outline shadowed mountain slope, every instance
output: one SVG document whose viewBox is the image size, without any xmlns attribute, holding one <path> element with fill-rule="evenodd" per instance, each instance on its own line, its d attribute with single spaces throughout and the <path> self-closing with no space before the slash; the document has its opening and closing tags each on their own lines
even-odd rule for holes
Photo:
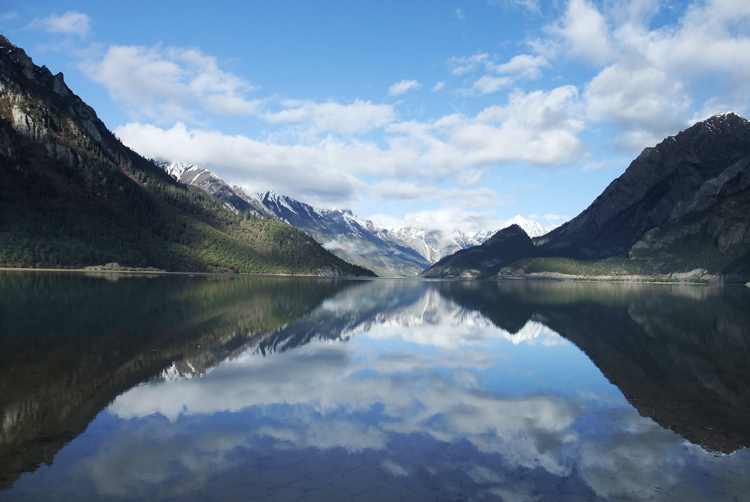
<svg viewBox="0 0 750 502">
<path fill-rule="evenodd" d="M 372 275 L 369 271 L 352 265 L 332 255 L 303 232 L 274 219 L 234 213 L 205 191 L 179 183 L 153 163 L 124 146 L 97 117 L 95 111 L 68 89 L 61 74 L 54 75 L 45 67 L 36 66 L 24 51 L 0 36 L 0 177 L 0 267 L 75 268 L 116 262 L 129 267 L 152 267 L 172 271 L 224 271 L 329 275 Z"/>
<path fill-rule="evenodd" d="M 583 275 L 665 275 L 695 272 L 697 276 L 712 275 L 726 281 L 744 281 L 750 278 L 750 122 L 732 113 L 714 116 L 642 152 L 619 178 L 613 181 L 587 209 L 571 221 L 543 236 L 533 239 L 534 247 L 524 256 L 506 253 L 517 258 L 530 258 L 510 271 L 502 269 L 515 261 L 504 257 L 500 247 L 496 248 L 499 254 L 490 269 L 477 261 L 475 255 L 466 251 L 459 252 L 425 272 L 427 277 L 457 277 L 463 275 L 478 277 L 496 277 L 499 269 L 505 275 L 522 275 L 526 273 L 547 271 L 569 273 L 574 269 L 584 269 Z M 551 257 L 587 261 L 585 265 L 537 260 Z"/>
</svg>

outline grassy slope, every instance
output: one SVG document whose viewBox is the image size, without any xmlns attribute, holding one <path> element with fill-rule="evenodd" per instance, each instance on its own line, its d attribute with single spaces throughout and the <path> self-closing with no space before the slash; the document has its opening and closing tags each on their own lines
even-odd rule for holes
<svg viewBox="0 0 750 502">
<path fill-rule="evenodd" d="M 352 275 L 368 275 L 367 271 L 336 258 L 303 233 L 281 222 L 260 218 L 247 218 L 228 211 L 217 201 L 201 190 L 159 179 L 155 166 L 144 159 L 135 164 L 131 158 L 112 158 L 95 149 L 74 146 L 79 155 L 85 159 L 85 168 L 74 168 L 49 158 L 43 145 L 20 136 L 3 117 L 0 121 L 0 143 L 13 155 L 0 155 L 0 259 L 2 266 L 21 267 L 56 267 L 71 268 L 115 262 L 127 266 L 142 267 L 151 266 L 172 271 L 232 270 L 239 272 L 278 273 L 317 273 L 322 270 L 335 268 Z M 66 134 L 58 134 L 54 139 L 65 145 Z"/>
</svg>

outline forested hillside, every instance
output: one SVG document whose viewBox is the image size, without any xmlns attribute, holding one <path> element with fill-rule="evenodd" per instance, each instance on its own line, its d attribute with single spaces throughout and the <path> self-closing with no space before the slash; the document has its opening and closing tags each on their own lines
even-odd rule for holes
<svg viewBox="0 0 750 502">
<path fill-rule="evenodd" d="M 23 51 L 0 36 L 0 232 L 0 267 L 77 268 L 114 262 L 127 267 L 151 267 L 172 271 L 223 271 L 328 275 L 373 275 L 370 271 L 347 263 L 325 250 L 310 237 L 287 224 L 271 219 L 238 213 L 200 189 L 178 183 L 153 163 L 124 146 L 100 121 L 93 110 L 67 88 L 61 74 L 53 75 L 46 67 L 37 67 Z"/>
</svg>

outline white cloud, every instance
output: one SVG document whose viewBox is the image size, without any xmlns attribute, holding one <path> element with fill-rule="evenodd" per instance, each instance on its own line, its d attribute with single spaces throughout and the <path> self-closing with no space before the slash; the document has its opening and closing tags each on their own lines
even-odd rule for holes
<svg viewBox="0 0 750 502">
<path fill-rule="evenodd" d="M 177 120 L 196 120 L 198 112 L 225 115 L 245 115 L 257 113 L 258 101 L 247 101 L 242 95 L 254 88 L 243 79 L 219 69 L 216 58 L 203 54 L 199 49 L 167 48 L 157 45 L 150 48 L 138 46 L 110 46 L 105 55 L 98 61 L 88 61 L 82 68 L 91 79 L 105 86 L 114 100 L 124 103 L 136 116 L 146 116 L 159 122 L 167 122 Z"/>
<path fill-rule="evenodd" d="M 472 120 L 466 121 L 452 130 L 450 141 L 455 150 L 463 152 L 466 164 L 477 166 L 486 165 L 512 160 L 521 160 L 536 164 L 557 165 L 579 158 L 583 154 L 584 146 L 576 134 L 583 129 L 583 122 L 578 118 L 579 112 L 578 93 L 574 86 L 562 86 L 549 92 L 537 91 L 530 93 L 514 91 L 507 106 L 492 106 L 482 111 Z"/>
<path fill-rule="evenodd" d="M 482 65 L 489 60 L 489 55 L 485 53 L 480 53 L 473 56 L 467 57 L 452 57 L 447 61 L 447 65 L 451 68 L 451 72 L 455 75 L 461 75 L 472 71 L 480 65 Z"/>
<path fill-rule="evenodd" d="M 417 201 L 436 200 L 448 205 L 452 203 L 459 203 L 464 207 L 494 207 L 501 204 L 507 204 L 496 192 L 487 187 L 473 188 L 440 188 L 432 184 L 425 183 L 419 184 L 393 180 L 387 180 L 379 183 L 373 187 L 382 198 L 412 202 Z M 476 175 L 472 171 L 469 176 Z"/>
<path fill-rule="evenodd" d="M 540 12 L 539 0 L 505 0 L 505 3 L 510 5 L 524 8 L 532 12 L 536 13 Z M 498 0 L 490 0 L 489 4 L 490 3 L 494 3 Z"/>
<path fill-rule="evenodd" d="M 10 11 L 0 16 L 0 22 L 5 22 L 12 21 L 18 19 L 20 17 L 17 11 Z"/>
<path fill-rule="evenodd" d="M 73 35 L 83 38 L 87 37 L 90 32 L 91 26 L 91 19 L 88 15 L 74 11 L 70 11 L 60 16 L 55 15 L 51 15 L 45 18 L 41 22 L 42 26 L 49 32 Z"/>
<path fill-rule="evenodd" d="M 389 95 L 395 96 L 403 94 L 413 89 L 415 90 L 421 87 L 417 80 L 403 80 L 396 83 L 389 87 L 388 92 Z"/>
<path fill-rule="evenodd" d="M 570 220 L 570 217 L 566 215 L 550 214 L 545 214 L 544 217 L 550 225 L 558 226 Z"/>
<path fill-rule="evenodd" d="M 267 112 L 262 116 L 271 123 L 284 122 L 304 122 L 316 131 L 329 131 L 349 134 L 365 132 L 374 128 L 380 128 L 393 121 L 396 116 L 394 106 L 385 104 L 374 104 L 369 101 L 355 100 L 352 104 L 345 105 L 332 101 L 321 103 L 316 103 L 312 101 L 299 101 L 289 100 L 282 103 L 285 108 L 276 113 Z"/>
<path fill-rule="evenodd" d="M 667 27 L 649 32 L 629 30 L 623 32 L 623 42 L 636 46 L 640 46 L 648 59 L 658 67 L 682 77 L 704 75 L 709 72 L 720 71 L 739 80 L 750 78 L 750 30 L 746 29 L 750 21 L 750 9 L 746 2 L 719 1 L 715 0 L 704 3 L 694 3 L 687 10 L 678 27 Z"/>
<path fill-rule="evenodd" d="M 542 76 L 541 67 L 549 66 L 546 58 L 540 55 L 535 56 L 526 54 L 522 54 L 515 56 L 505 63 L 497 64 L 486 54 L 478 54 L 470 57 L 452 58 L 446 61 L 453 74 L 460 75 L 474 71 L 481 67 L 492 74 L 484 75 L 474 82 L 472 86 L 473 91 L 463 89 L 459 92 L 470 95 L 475 91 L 482 95 L 493 93 L 510 86 L 520 79 L 537 79 Z"/>
<path fill-rule="evenodd" d="M 381 213 L 371 216 L 370 219 L 379 226 L 392 229 L 397 228 L 424 228 L 438 230 L 449 236 L 457 229 L 467 233 L 474 233 L 502 227 L 503 220 L 496 218 L 494 211 L 481 211 L 461 209 L 455 206 L 441 208 L 433 210 L 424 210 L 406 213 L 402 215 L 397 215 Z"/>
<path fill-rule="evenodd" d="M 479 79 L 473 84 L 473 88 L 482 94 L 487 94 L 496 92 L 501 89 L 510 85 L 514 81 L 508 77 L 494 77 L 486 75 Z"/>
<path fill-rule="evenodd" d="M 252 190 L 276 190 L 317 206 L 353 207 L 359 196 L 404 198 L 408 194 L 419 200 L 445 199 L 467 207 L 503 204 L 504 200 L 488 189 L 466 192 L 468 188 L 480 182 L 484 169 L 511 162 L 522 162 L 554 166 L 577 159 L 583 154 L 583 143 L 576 137 L 581 128 L 577 91 L 572 87 L 566 86 L 547 92 L 524 93 L 515 90 L 506 106 L 492 106 L 471 117 L 458 114 L 448 115 L 432 122 L 387 122 L 394 117 L 394 108 L 360 101 L 345 106 L 334 102 L 321 104 L 305 101 L 285 102 L 286 110 L 265 116 L 270 120 L 303 123 L 316 131 L 359 132 L 382 124 L 386 142 L 381 143 L 331 135 L 310 137 L 303 143 L 282 144 L 271 139 L 260 141 L 239 135 L 227 135 L 217 131 L 190 128 L 182 122 L 168 129 L 135 122 L 117 128 L 116 133 L 129 146 L 145 156 L 196 164 L 210 169 L 228 182 Z M 451 178 L 460 189 L 420 188 L 421 192 L 413 187 L 433 187 Z M 376 189 L 379 183 L 390 180 L 401 183 L 399 190 L 387 189 L 387 183 Z"/>
<path fill-rule="evenodd" d="M 465 11 L 464 13 L 463 9 L 457 8 L 456 11 L 456 16 L 457 16 L 459 20 L 463 21 L 465 18 Z"/>
<path fill-rule="evenodd" d="M 691 101 L 683 90 L 681 83 L 672 79 L 663 71 L 652 66 L 619 62 L 604 69 L 587 85 L 584 95 L 589 118 L 595 122 L 606 121 L 620 123 L 624 132 L 620 139 L 629 147 L 636 150 L 652 144 L 667 135 L 684 128 Z"/>
<path fill-rule="evenodd" d="M 611 59 L 612 51 L 609 36 L 609 30 L 605 18 L 594 5 L 587 0 L 570 0 L 565 15 L 559 24 L 549 28 L 552 33 L 562 38 L 566 47 L 572 54 L 580 57 L 594 64 L 601 64 Z"/>
<path fill-rule="evenodd" d="M 486 67 L 498 74 L 513 74 L 522 78 L 535 79 L 541 77 L 540 67 L 550 66 L 545 57 L 539 55 L 535 56 L 526 54 L 519 54 L 506 63 L 497 65 L 493 63 L 488 63 Z"/>
<path fill-rule="evenodd" d="M 348 171 L 353 170 L 351 164 L 363 151 L 327 139 L 314 146 L 293 145 L 289 146 L 261 142 L 242 136 L 231 136 L 215 131 L 188 129 L 182 122 L 169 129 L 162 129 L 152 125 L 133 123 L 116 129 L 116 133 L 124 142 L 145 156 L 196 164 L 212 170 L 229 183 L 246 187 L 250 190 L 276 190 L 314 205 L 335 206 L 349 204 L 355 197 L 355 188 L 362 186 Z"/>
<path fill-rule="evenodd" d="M 433 91 L 437 91 L 442 89 L 445 87 L 445 83 L 444 81 L 440 81 L 439 83 L 438 81 L 432 89 Z"/>
</svg>

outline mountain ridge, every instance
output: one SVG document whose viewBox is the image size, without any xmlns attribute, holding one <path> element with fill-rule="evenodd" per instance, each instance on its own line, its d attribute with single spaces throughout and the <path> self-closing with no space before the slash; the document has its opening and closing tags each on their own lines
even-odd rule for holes
<svg viewBox="0 0 750 502">
<path fill-rule="evenodd" d="M 630 165 L 623 175 L 613 181 L 591 205 L 574 219 L 545 235 L 533 239 L 533 246 L 526 255 L 511 261 L 498 256 L 491 266 L 484 265 L 469 254 L 460 251 L 422 274 L 427 277 L 571 277 L 590 278 L 659 277 L 668 279 L 743 282 L 750 278 L 750 122 L 734 113 L 722 113 L 702 121 L 642 152 Z"/>
<path fill-rule="evenodd" d="M 471 233 L 466 233 L 458 230 L 448 233 L 435 229 L 410 227 L 392 228 L 381 227 L 369 220 L 362 220 L 348 210 L 315 207 L 274 191 L 256 192 L 249 195 L 238 186 L 231 186 L 211 171 L 199 166 L 177 162 L 157 161 L 158 165 L 180 182 L 201 187 L 239 212 L 251 211 L 257 214 L 274 217 L 306 232 L 327 249 L 347 261 L 373 270 L 382 276 L 413 276 L 428 268 L 442 258 L 458 250 L 480 245 L 496 232 L 487 230 Z M 506 221 L 506 225 L 519 224 L 532 238 L 543 235 L 548 231 L 537 222 L 518 216 Z"/>
<path fill-rule="evenodd" d="M 54 75 L 45 67 L 36 66 L 25 52 L 0 35 L 0 171 L 3 181 L 0 190 L 0 265 L 13 268 L 82 268 L 116 262 L 127 268 L 155 268 L 168 271 L 273 273 L 327 275 L 371 275 L 369 271 L 345 262 L 329 253 L 304 233 L 270 218 L 237 214 L 203 190 L 177 182 L 161 168 L 122 144 L 97 117 L 96 112 L 68 88 L 61 73 Z"/>
</svg>

